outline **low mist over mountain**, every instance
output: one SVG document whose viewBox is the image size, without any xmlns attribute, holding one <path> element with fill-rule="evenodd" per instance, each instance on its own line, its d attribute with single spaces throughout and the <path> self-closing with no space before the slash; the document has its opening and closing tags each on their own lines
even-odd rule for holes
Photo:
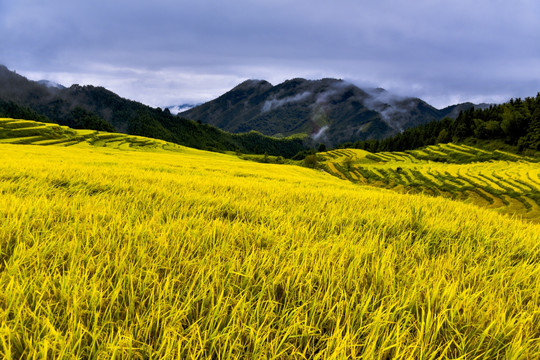
<svg viewBox="0 0 540 360">
<path fill-rule="evenodd" d="M 176 115 L 180 113 L 184 112 L 193 108 L 201 104 L 183 104 L 181 105 L 175 105 L 166 107 L 170 112 L 171 114 Z"/>
<path fill-rule="evenodd" d="M 48 88 L 52 88 L 65 89 L 66 87 L 60 84 L 53 82 L 49 80 L 40 80 L 36 83 L 47 86 Z"/>
<path fill-rule="evenodd" d="M 346 81 L 328 78 L 319 80 L 292 79 L 275 86 L 264 80 L 247 80 L 218 98 L 182 113 L 186 117 L 216 126 L 227 131 L 237 133 L 255 130 L 267 135 L 276 136 L 286 136 L 301 133 L 309 135 L 314 143 L 324 143 L 334 145 L 344 142 L 371 139 L 381 139 L 399 133 L 405 129 L 449 116 L 457 116 L 459 111 L 474 107 L 471 103 L 456 105 L 440 110 L 417 98 L 396 96 L 382 89 L 362 89 Z"/>
</svg>

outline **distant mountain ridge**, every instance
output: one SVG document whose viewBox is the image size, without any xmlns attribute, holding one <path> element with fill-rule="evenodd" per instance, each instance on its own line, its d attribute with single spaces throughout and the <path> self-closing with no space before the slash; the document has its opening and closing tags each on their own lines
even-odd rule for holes
<svg viewBox="0 0 540 360">
<path fill-rule="evenodd" d="M 48 83 L 32 81 L 0 65 L 0 117 L 12 117 L 45 122 L 52 122 L 78 129 L 89 129 L 138 135 L 164 140 L 191 147 L 217 151 L 234 151 L 290 157 L 305 149 L 302 139 L 274 139 L 255 132 L 244 134 L 231 134 L 214 127 L 171 114 L 170 110 L 151 107 L 122 97 L 102 87 L 73 85 L 68 88 L 55 86 Z"/>
<path fill-rule="evenodd" d="M 435 120 L 439 120 L 447 116 L 456 117 L 460 111 L 475 107 L 472 103 L 455 105 L 439 110 L 418 98 L 397 96 L 383 89 L 362 89 L 346 81 L 328 78 L 317 80 L 309 80 L 298 78 L 281 83 L 275 86 L 264 80 L 247 80 L 216 99 L 183 112 L 183 116 L 216 126 L 226 131 L 236 133 L 255 130 L 269 136 L 287 136 L 301 133 L 309 135 L 314 143 L 320 142 L 329 145 L 336 145 L 343 142 L 384 138 L 401 132 L 406 129 Z"/>
<path fill-rule="evenodd" d="M 247 80 L 216 99 L 175 115 L 175 112 L 190 106 L 156 109 L 137 102 L 125 99 L 102 87 L 73 85 L 68 88 L 45 80 L 32 81 L 0 65 L 0 111 L 4 111 L 4 116 L 23 116 L 34 120 L 54 122 L 76 128 L 87 128 L 105 131 L 113 131 L 156 138 L 198 148 L 233 150 L 288 156 L 294 151 L 321 143 L 333 146 L 347 142 L 386 138 L 399 133 L 406 129 L 448 116 L 454 117 L 462 111 L 476 106 L 470 103 L 455 105 L 439 110 L 418 98 L 396 96 L 383 89 L 361 89 L 346 81 L 328 78 L 319 80 L 291 79 L 275 86 L 264 80 Z M 235 134 L 257 131 L 261 134 L 251 134 L 248 142 L 235 140 L 207 125 Z M 281 153 L 279 140 L 262 138 L 262 134 L 281 138 L 295 135 L 294 145 L 288 144 Z M 262 142 L 259 146 L 253 143 L 258 139 Z"/>
</svg>

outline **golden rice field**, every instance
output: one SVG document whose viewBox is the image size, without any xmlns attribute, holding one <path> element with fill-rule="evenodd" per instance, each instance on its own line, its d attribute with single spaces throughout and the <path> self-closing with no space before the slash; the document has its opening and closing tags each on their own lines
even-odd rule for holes
<svg viewBox="0 0 540 360">
<path fill-rule="evenodd" d="M 4 143 L 17 144 L 72 146 L 74 145 L 81 146 L 101 147 L 116 148 L 126 150 L 132 149 L 156 151 L 162 150 L 173 151 L 177 151 L 180 146 L 162 140 L 130 135 L 92 130 L 80 130 L 58 125 L 53 123 L 44 123 L 26 120 L 0 118 L 0 144 Z"/>
<path fill-rule="evenodd" d="M 404 152 L 393 152 L 371 153 L 363 150 L 349 149 L 333 150 L 322 155 L 323 160 L 322 167 L 332 175 L 357 183 L 392 189 L 399 192 L 407 192 L 420 193 L 460 200 L 495 210 L 499 212 L 540 223 L 540 164 L 537 159 L 528 158 L 498 151 L 492 152 L 464 145 L 442 144 L 421 149 Z"/>
<path fill-rule="evenodd" d="M 540 353 L 540 225 L 499 214 L 495 211 L 440 197 L 401 193 L 346 182 L 324 172 L 290 165 L 260 164 L 230 156 L 175 146 L 176 151 L 150 151 L 94 146 L 81 142 L 72 146 L 0 144 L 0 357 L 7 359 L 31 358 L 146 359 L 418 359 L 539 359 Z"/>
</svg>

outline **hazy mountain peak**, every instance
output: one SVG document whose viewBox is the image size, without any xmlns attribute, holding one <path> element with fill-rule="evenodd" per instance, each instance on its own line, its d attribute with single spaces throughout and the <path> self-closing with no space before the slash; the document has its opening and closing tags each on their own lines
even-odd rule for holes
<svg viewBox="0 0 540 360">
<path fill-rule="evenodd" d="M 257 88 L 271 88 L 272 84 L 265 80 L 253 79 L 249 79 L 245 81 L 236 86 L 233 90 L 245 90 Z"/>
<path fill-rule="evenodd" d="M 396 96 L 383 89 L 362 89 L 349 82 L 340 79 L 328 78 L 309 80 L 302 78 L 293 78 L 274 86 L 263 80 L 247 80 L 218 98 L 183 113 L 185 117 L 211 124 L 230 132 L 244 132 L 255 130 L 267 135 L 285 136 L 303 133 L 309 135 L 317 142 L 325 142 L 329 145 L 350 141 L 378 138 L 383 138 L 397 133 L 406 128 L 441 118 L 438 110 L 419 99 Z"/>
<path fill-rule="evenodd" d="M 370 93 L 375 94 L 389 93 L 388 92 L 386 89 L 380 87 L 376 87 L 378 88 L 368 89 Z"/>
</svg>

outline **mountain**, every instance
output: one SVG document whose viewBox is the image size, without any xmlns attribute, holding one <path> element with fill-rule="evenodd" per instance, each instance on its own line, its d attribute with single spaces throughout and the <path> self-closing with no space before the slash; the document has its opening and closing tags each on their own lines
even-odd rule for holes
<svg viewBox="0 0 540 360">
<path fill-rule="evenodd" d="M 448 117 L 438 121 L 434 121 L 411 128 L 393 136 L 380 140 L 368 140 L 342 144 L 339 147 L 352 147 L 374 152 L 387 151 L 406 151 L 437 144 L 450 142 L 467 144 L 475 146 L 480 145 L 487 149 L 511 151 L 534 157 L 540 157 L 540 93 L 535 97 L 528 97 L 523 100 L 519 98 L 513 99 L 506 103 L 486 106 L 485 104 L 474 106 L 460 112 L 455 119 Z M 464 153 L 458 150 L 455 154 L 459 157 L 463 157 Z M 444 109 L 450 113 L 459 108 L 459 106 L 454 109 Z M 436 156 L 437 152 L 430 152 Z"/>
<path fill-rule="evenodd" d="M 248 153 L 265 153 L 289 157 L 309 146 L 324 143 L 330 147 L 347 142 L 387 138 L 410 128 L 446 117 L 456 117 L 461 111 L 477 107 L 469 103 L 455 105 L 439 110 L 417 98 L 396 96 L 383 89 L 361 89 L 345 81 L 334 79 L 311 80 L 293 79 L 275 86 L 264 80 L 247 80 L 216 99 L 183 112 L 178 117 L 169 109 L 152 108 L 137 102 L 125 99 L 102 87 L 73 85 L 69 87 L 57 86 L 48 81 L 32 81 L 9 70 L 4 66 L 0 66 L 0 116 L 23 118 L 45 122 L 53 122 L 79 129 L 84 128 L 106 131 L 113 131 L 156 138 L 198 148 L 217 150 L 236 150 Z M 269 137 L 286 138 L 281 140 Z"/>
<path fill-rule="evenodd" d="M 220 130 L 212 126 L 173 115 L 168 109 L 153 108 L 131 100 L 125 99 L 102 87 L 73 85 L 68 88 L 51 87 L 46 84 L 29 80 L 0 65 L 0 116 L 21 118 L 56 123 L 79 129 L 84 128 L 107 131 L 115 131 L 132 135 L 138 135 L 160 139 L 195 148 L 223 151 L 228 150 L 249 153 L 267 153 L 271 155 L 290 157 L 305 149 L 301 138 L 276 139 L 254 132 L 243 134 L 231 134 Z"/>
<path fill-rule="evenodd" d="M 275 86 L 264 80 L 247 80 L 216 99 L 181 113 L 186 117 L 216 126 L 221 129 L 234 133 L 255 130 L 270 136 L 285 136 L 302 133 L 310 136 L 313 143 L 325 143 L 329 145 L 335 145 L 343 142 L 383 138 L 397 134 L 408 128 L 435 120 L 439 120 L 460 110 L 475 106 L 471 104 L 458 105 L 440 110 L 417 98 L 396 96 L 383 89 L 362 89 L 346 81 L 327 78 L 319 80 L 309 80 L 298 78 L 286 81 Z"/>
<path fill-rule="evenodd" d="M 483 110 L 488 108 L 494 104 L 488 104 L 484 103 L 478 104 L 474 104 L 470 102 L 466 102 L 460 104 L 448 106 L 440 110 L 441 117 L 448 117 L 454 119 L 458 117 L 461 112 L 471 109 L 478 110 Z"/>
</svg>

